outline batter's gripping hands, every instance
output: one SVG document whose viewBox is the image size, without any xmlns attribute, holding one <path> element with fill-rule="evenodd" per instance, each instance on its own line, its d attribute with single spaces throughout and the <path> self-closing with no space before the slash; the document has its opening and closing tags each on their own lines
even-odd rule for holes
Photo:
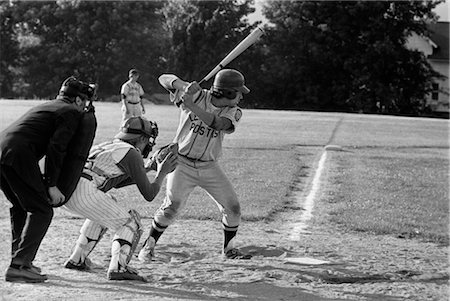
<svg viewBox="0 0 450 301">
<path fill-rule="evenodd" d="M 157 163 L 161 163 L 170 153 L 177 154 L 178 154 L 178 144 L 176 143 L 171 143 L 164 146 L 154 153 L 150 159 L 147 162 L 145 166 L 146 170 L 152 170 L 156 171 L 157 169 Z"/>
</svg>

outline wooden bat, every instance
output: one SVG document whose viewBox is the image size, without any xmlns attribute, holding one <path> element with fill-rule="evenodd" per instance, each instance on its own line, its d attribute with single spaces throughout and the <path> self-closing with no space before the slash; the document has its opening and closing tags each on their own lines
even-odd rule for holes
<svg viewBox="0 0 450 301">
<path fill-rule="evenodd" d="M 258 40 L 265 32 L 259 27 L 257 27 L 228 54 L 222 61 L 203 78 L 199 83 L 200 85 L 207 81 L 211 78 L 228 64 Z M 180 106 L 182 102 L 182 98 L 179 101 L 175 103 L 178 106 Z"/>
<path fill-rule="evenodd" d="M 207 81 L 211 78 L 218 72 L 253 44 L 265 33 L 260 27 L 257 27 L 228 54 L 222 61 L 203 78 L 199 83 L 200 84 Z"/>
</svg>

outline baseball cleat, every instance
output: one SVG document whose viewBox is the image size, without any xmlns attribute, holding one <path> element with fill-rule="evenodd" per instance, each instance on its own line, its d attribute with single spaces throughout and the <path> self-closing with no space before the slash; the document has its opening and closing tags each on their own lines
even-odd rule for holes
<svg viewBox="0 0 450 301">
<path fill-rule="evenodd" d="M 41 275 L 40 273 L 36 273 L 35 270 L 34 270 L 29 267 L 14 267 L 10 266 L 7 270 L 5 276 L 5 280 L 9 282 L 14 282 L 37 283 L 41 283 L 49 279 L 46 275 Z"/>
<path fill-rule="evenodd" d="M 248 254 L 245 254 L 241 252 L 237 249 L 235 248 L 231 248 L 224 252 L 223 254 L 226 259 L 243 259 L 247 260 L 252 258 L 252 255 Z"/>
<path fill-rule="evenodd" d="M 118 271 L 112 271 L 108 270 L 107 275 L 108 280 L 132 280 L 137 281 L 148 282 L 146 278 L 142 276 L 139 275 L 136 270 L 130 267 L 126 267 L 124 270 Z"/>
<path fill-rule="evenodd" d="M 78 263 L 69 259 L 64 263 L 64 267 L 68 269 L 71 269 L 81 271 L 90 271 L 91 269 L 90 265 L 90 261 L 87 257 L 84 262 L 78 262 Z"/>
<path fill-rule="evenodd" d="M 151 263 L 152 259 L 154 256 L 154 250 L 156 243 L 154 238 L 153 237 L 149 237 L 144 244 L 138 255 L 138 259 L 143 263 Z"/>
</svg>

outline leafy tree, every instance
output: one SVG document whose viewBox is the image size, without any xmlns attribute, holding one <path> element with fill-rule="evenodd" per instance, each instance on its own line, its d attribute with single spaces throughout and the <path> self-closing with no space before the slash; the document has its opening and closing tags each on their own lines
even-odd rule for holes
<svg viewBox="0 0 450 301">
<path fill-rule="evenodd" d="M 358 111 L 373 112 L 383 105 L 389 113 L 413 114 L 419 109 L 421 101 L 431 87 L 431 80 L 438 75 L 432 70 L 425 57 L 416 51 L 407 50 L 404 45 L 407 37 L 411 32 L 426 33 L 426 22 L 435 17 L 431 11 L 439 1 L 349 1 L 330 2 L 308 1 L 269 1 L 263 12 L 273 26 L 267 29 L 270 33 L 268 60 L 268 65 L 272 66 L 272 72 L 264 79 L 273 85 L 264 84 L 265 92 L 271 105 L 286 108 L 341 111 L 353 110 Z"/>
<path fill-rule="evenodd" d="M 13 84 L 15 79 L 14 68 L 18 58 L 18 54 L 19 44 L 16 38 L 14 25 L 15 25 L 13 12 L 9 3 L 7 2 L 0 2 L 0 23 L 1 21 L 0 30 L 0 80 L 0 97 L 11 97 L 13 94 Z"/>
<path fill-rule="evenodd" d="M 62 81 L 66 77 L 73 74 L 87 81 L 94 81 L 100 84 L 100 92 L 106 95 L 119 94 L 120 85 L 127 79 L 127 71 L 134 66 L 142 71 L 141 82 L 145 87 L 153 86 L 163 63 L 160 59 L 166 45 L 165 38 L 161 29 L 161 17 L 156 11 L 162 7 L 162 2 L 132 2 L 128 1 L 100 2 L 65 0 L 60 0 L 55 2 L 14 2 L 14 7 L 21 18 L 16 20 L 20 35 L 26 37 L 34 36 L 38 38 L 39 43 L 27 46 L 21 50 L 23 72 L 22 77 L 30 85 L 29 96 L 33 94 L 42 97 L 54 96 Z"/>
<path fill-rule="evenodd" d="M 168 0 L 161 11 L 165 18 L 165 28 L 171 41 L 171 46 L 166 58 L 168 65 L 168 70 L 187 80 L 200 80 L 204 76 L 224 58 L 252 29 L 245 16 L 255 10 L 249 5 L 254 1 L 248 0 L 241 1 L 235 0 L 206 1 Z"/>
</svg>

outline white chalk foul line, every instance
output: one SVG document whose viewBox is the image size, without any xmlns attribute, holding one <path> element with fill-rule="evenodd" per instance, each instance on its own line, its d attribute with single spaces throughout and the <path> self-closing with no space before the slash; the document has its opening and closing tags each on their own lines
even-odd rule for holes
<svg viewBox="0 0 450 301">
<path fill-rule="evenodd" d="M 321 156 L 313 179 L 311 189 L 309 193 L 303 202 L 298 198 L 302 198 L 300 194 L 296 195 L 297 202 L 301 204 L 303 209 L 302 213 L 298 221 L 293 224 L 293 228 L 290 234 L 290 240 L 299 240 L 300 233 L 304 233 L 307 227 L 307 223 L 312 217 L 312 212 L 317 191 L 319 190 L 320 184 L 320 179 L 324 165 L 325 161 L 326 161 L 327 151 L 324 151 Z"/>
</svg>

